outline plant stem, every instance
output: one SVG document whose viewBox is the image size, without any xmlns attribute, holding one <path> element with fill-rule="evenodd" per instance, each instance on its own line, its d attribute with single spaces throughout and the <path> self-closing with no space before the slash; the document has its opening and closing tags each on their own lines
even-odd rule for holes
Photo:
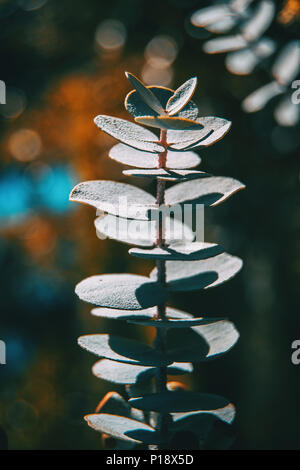
<svg viewBox="0 0 300 470">
<path fill-rule="evenodd" d="M 161 434 L 162 442 L 158 447 L 160 449 L 166 448 L 168 440 L 168 425 L 170 418 L 169 414 L 159 413 L 157 420 L 157 431 Z M 167 390 L 167 367 L 158 367 L 156 375 L 156 392 L 162 392 Z M 159 156 L 159 160 L 158 164 L 159 168 L 165 168 L 166 164 L 167 148 L 167 130 L 161 130 L 159 143 L 164 146 L 165 150 Z M 156 328 L 156 337 L 154 341 L 154 345 L 161 353 L 165 352 L 166 329 L 162 328 Z M 166 268 L 164 260 L 157 260 L 157 282 L 164 286 L 166 283 Z M 164 205 L 165 191 L 165 180 L 157 179 L 157 187 L 156 202 L 158 206 Z M 163 227 L 162 214 L 160 214 L 159 217 L 156 244 L 156 246 L 161 247 L 165 244 Z M 160 320 L 164 320 L 166 313 L 166 305 L 164 303 L 157 306 L 157 311 L 156 318 Z"/>
</svg>

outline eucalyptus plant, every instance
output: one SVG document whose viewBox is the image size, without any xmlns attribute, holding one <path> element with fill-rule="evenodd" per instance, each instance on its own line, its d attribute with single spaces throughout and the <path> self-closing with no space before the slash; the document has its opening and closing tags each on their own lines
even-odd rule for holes
<svg viewBox="0 0 300 470">
<path fill-rule="evenodd" d="M 191 227 L 181 218 L 173 219 L 172 212 L 187 205 L 194 211 L 200 206 L 215 207 L 245 186 L 231 177 L 217 177 L 193 169 L 202 161 L 194 149 L 202 149 L 220 140 L 229 130 L 231 123 L 225 119 L 216 117 L 198 117 L 198 109 L 192 99 L 197 83 L 197 78 L 191 78 L 176 90 L 155 86 L 145 87 L 133 74 L 125 73 L 134 89 L 126 96 L 125 107 L 133 116 L 136 123 L 104 115 L 96 116 L 95 122 L 99 129 L 122 142 L 113 146 L 109 153 L 111 159 L 133 168 L 122 171 L 127 176 L 155 179 L 156 187 L 155 197 L 142 189 L 125 183 L 109 181 L 89 181 L 78 184 L 71 193 L 70 200 L 94 206 L 99 213 L 95 221 L 97 233 L 133 245 L 129 250 L 130 255 L 154 261 L 156 265 L 148 277 L 124 273 L 95 275 L 81 281 L 74 289 L 79 298 L 97 306 L 90 312 L 96 317 L 124 321 L 136 325 L 155 328 L 156 336 L 152 346 L 114 334 L 93 334 L 80 337 L 78 342 L 81 347 L 101 358 L 91 369 L 96 377 L 125 387 L 123 396 L 116 392 L 107 393 L 94 412 L 84 418 L 92 428 L 114 438 L 118 449 L 129 449 L 137 446 L 171 449 L 179 435 L 194 436 L 198 445 L 204 446 L 216 422 L 232 424 L 236 410 L 229 400 L 218 395 L 189 391 L 179 382 L 169 382 L 167 377 L 193 373 L 193 364 L 217 358 L 233 347 L 240 336 L 232 323 L 221 317 L 194 316 L 169 306 L 168 299 L 173 292 L 186 292 L 215 287 L 232 278 L 242 267 L 242 260 L 226 253 L 219 245 L 197 240 Z M 159 136 L 143 127 L 139 124 L 159 129 Z"/>
</svg>

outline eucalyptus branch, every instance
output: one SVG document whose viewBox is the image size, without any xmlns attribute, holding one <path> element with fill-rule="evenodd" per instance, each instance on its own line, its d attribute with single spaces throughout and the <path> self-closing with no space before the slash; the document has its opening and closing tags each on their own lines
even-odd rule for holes
<svg viewBox="0 0 300 470">
<path fill-rule="evenodd" d="M 100 115 L 95 118 L 96 125 L 103 131 L 122 141 L 110 150 L 109 156 L 117 162 L 136 168 L 122 171 L 126 176 L 152 178 L 156 179 L 156 197 L 134 186 L 110 181 L 90 181 L 81 183 L 74 188 L 70 196 L 71 200 L 91 205 L 106 215 L 97 218 L 95 224 L 97 233 L 135 246 L 128 251 L 131 256 L 153 260 L 157 264 L 148 277 L 129 274 L 108 274 L 91 276 L 77 284 L 75 292 L 81 299 L 97 306 L 91 313 L 97 317 L 123 321 L 156 329 L 156 336 L 152 346 L 111 334 L 84 335 L 77 340 L 80 346 L 101 358 L 92 368 L 93 374 L 98 378 L 125 386 L 129 400 L 115 392 L 109 392 L 97 407 L 96 412 L 84 417 L 92 428 L 114 438 L 116 449 L 131 449 L 141 445 L 153 449 L 171 449 L 179 434 L 181 445 L 190 446 L 190 432 L 194 433 L 199 446 L 209 439 L 213 423 L 220 420 L 230 426 L 236 412 L 230 401 L 217 395 L 187 391 L 181 382 L 168 383 L 168 375 L 181 375 L 191 373 L 195 363 L 218 357 L 233 347 L 239 336 L 232 322 L 219 318 L 206 318 L 192 315 L 168 306 L 168 299 L 171 291 L 185 292 L 217 286 L 233 277 L 242 267 L 242 260 L 224 252 L 219 245 L 195 240 L 195 235 L 184 219 L 172 221 L 165 209 L 182 208 L 187 200 L 194 210 L 200 202 L 206 206 L 214 206 L 245 187 L 239 181 L 226 177 L 215 177 L 193 169 L 202 160 L 193 150 L 199 146 L 203 148 L 218 141 L 228 132 L 231 123 L 224 119 L 213 117 L 198 117 L 198 108 L 191 99 L 198 81 L 193 77 L 176 90 L 160 87 L 146 87 L 134 76 L 128 73 L 127 77 L 134 88 L 125 98 L 125 107 L 139 124 L 160 129 L 160 136 L 137 124 L 109 116 Z M 178 183 L 166 190 L 165 181 Z M 132 221 L 139 229 L 136 234 L 131 231 Z M 154 211 L 158 217 L 154 226 L 151 215 Z M 179 341 L 175 331 L 182 332 Z M 203 412 L 210 418 L 203 420 Z M 156 386 L 153 392 L 153 378 Z"/>
</svg>

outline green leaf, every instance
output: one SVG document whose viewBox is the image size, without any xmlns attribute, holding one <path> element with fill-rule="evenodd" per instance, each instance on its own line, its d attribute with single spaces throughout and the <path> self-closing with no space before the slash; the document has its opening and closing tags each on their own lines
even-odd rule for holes
<svg viewBox="0 0 300 470">
<path fill-rule="evenodd" d="M 183 243 L 178 243 L 163 247 L 155 247 L 151 249 L 132 248 L 128 251 L 131 255 L 147 259 L 160 260 L 178 260 L 187 261 L 205 259 L 218 255 L 224 251 L 219 245 L 215 244 L 208 243 L 202 242 L 187 242 Z"/>
<path fill-rule="evenodd" d="M 124 72 L 127 78 L 140 96 L 145 103 L 158 114 L 165 114 L 165 112 L 161 104 L 157 98 L 152 92 L 151 89 L 148 88 L 143 85 L 143 83 L 132 74 L 128 72 Z"/>
<path fill-rule="evenodd" d="M 155 220 L 149 221 L 138 220 L 119 218 L 109 215 L 102 217 L 98 217 L 95 221 L 96 230 L 100 239 L 104 236 L 129 244 L 141 246 L 153 246 L 157 237 L 157 225 Z M 173 243 L 184 240 L 185 241 L 192 241 L 194 238 L 194 234 L 188 225 L 184 225 L 179 221 L 175 219 L 174 220 L 169 217 L 164 217 L 165 229 L 165 235 L 166 243 Z"/>
<path fill-rule="evenodd" d="M 245 185 L 239 181 L 228 177 L 218 177 L 210 176 L 205 178 L 201 178 L 199 181 L 197 180 L 188 181 L 177 184 L 166 190 L 165 195 L 165 204 L 170 206 L 183 203 L 188 204 L 203 204 L 206 206 L 215 206 L 223 202 L 237 192 L 245 188 Z"/>
<path fill-rule="evenodd" d="M 109 414 L 102 413 L 98 414 L 85 415 L 85 419 L 90 427 L 97 431 L 110 435 L 118 439 L 130 442 L 133 442 L 149 444 L 158 444 L 160 441 L 159 436 L 152 427 L 139 421 L 128 418 Z"/>
<path fill-rule="evenodd" d="M 113 361 L 107 359 L 103 359 L 96 362 L 92 368 L 93 374 L 100 379 L 119 384 L 137 384 L 145 382 L 153 378 L 157 372 L 157 368 L 153 367 L 122 363 Z M 181 375 L 193 372 L 192 364 L 186 363 L 178 364 L 180 363 L 174 363 L 167 367 L 167 375 Z"/>
<path fill-rule="evenodd" d="M 168 133 L 168 140 L 170 143 L 170 150 L 190 150 L 197 147 L 205 147 L 213 144 L 221 139 L 229 130 L 231 126 L 231 122 L 225 119 L 210 116 L 196 119 L 197 122 L 203 126 L 203 130 L 196 130 L 176 131 L 170 130 Z"/>
<path fill-rule="evenodd" d="M 127 170 L 123 170 L 123 174 L 125 175 L 138 177 L 157 178 L 164 180 L 175 181 L 182 181 L 194 179 L 201 179 L 199 178 L 210 176 L 209 174 L 204 172 L 193 170 L 172 170 L 160 168 L 155 169 L 149 169 L 145 170 L 137 169 Z"/>
<path fill-rule="evenodd" d="M 84 349 L 100 357 L 124 363 L 146 366 L 159 367 L 168 365 L 172 363 L 161 353 L 147 345 L 134 340 L 118 336 L 105 334 L 96 334 L 83 336 L 78 338 L 78 344 Z"/>
<path fill-rule="evenodd" d="M 226 253 L 221 254 L 206 260 L 196 261 L 174 261 L 166 262 L 166 268 L 167 286 L 170 291 L 191 291 L 201 289 L 205 289 L 217 286 L 230 279 L 238 273 L 242 267 L 243 264 L 241 259 Z M 157 272 L 156 268 L 150 273 L 150 278 L 156 279 Z"/>
<path fill-rule="evenodd" d="M 157 307 L 152 307 L 147 309 L 141 310 L 135 310 L 131 311 L 109 308 L 96 308 L 92 309 L 91 314 L 95 316 L 108 319 L 119 320 L 126 320 L 139 319 L 143 320 L 148 319 L 153 319 L 157 312 Z M 172 308 L 166 306 L 166 316 L 171 319 L 178 318 L 185 319 L 194 318 L 191 314 Z"/>
<path fill-rule="evenodd" d="M 203 129 L 203 126 L 197 122 L 192 120 L 180 117 L 156 116 L 144 116 L 140 117 L 135 117 L 135 121 L 141 124 L 161 129 L 182 131 L 183 130 L 198 130 Z"/>
<path fill-rule="evenodd" d="M 188 80 L 175 91 L 173 95 L 168 101 L 166 107 L 167 113 L 171 116 L 178 113 L 191 99 L 195 91 L 197 84 L 197 78 L 195 77 Z"/>
<path fill-rule="evenodd" d="M 125 103 L 126 108 L 135 118 L 141 116 L 157 116 L 158 114 L 142 100 L 137 92 L 133 91 L 126 96 Z M 174 95 L 174 91 L 168 88 L 155 86 L 146 87 L 156 96 L 165 110 L 168 100 Z M 193 101 L 190 101 L 179 111 L 178 116 L 183 118 L 195 120 L 198 115 L 198 109 L 196 105 Z"/>
<path fill-rule="evenodd" d="M 109 152 L 109 157 L 122 164 L 139 168 L 143 168 L 150 169 L 158 167 L 158 154 L 153 154 L 135 149 L 123 144 L 115 144 Z M 200 164 L 201 158 L 194 152 L 173 152 L 168 149 L 166 160 L 166 167 L 170 169 L 178 169 L 193 168 Z"/>
<path fill-rule="evenodd" d="M 154 306 L 164 302 L 167 298 L 167 291 L 160 285 L 146 277 L 132 274 L 106 274 L 102 275 L 97 275 L 86 278 L 77 285 L 75 291 L 80 299 L 93 304 L 104 307 L 124 309 L 125 310 L 138 310 Z"/>
<path fill-rule="evenodd" d="M 104 132 L 126 144 L 135 148 L 149 152 L 158 153 L 163 152 L 164 148 L 158 143 L 158 138 L 155 134 L 148 130 L 131 122 L 118 118 L 103 115 L 99 115 L 94 120 L 95 124 Z"/>
<path fill-rule="evenodd" d="M 94 207 L 98 210 L 107 212 L 111 214 L 126 217 L 133 217 L 142 220 L 148 220 L 147 212 L 155 206 L 155 199 L 152 195 L 141 189 L 125 183 L 103 180 L 82 182 L 75 186 L 70 195 L 70 200 L 90 205 Z"/>
<path fill-rule="evenodd" d="M 145 395 L 144 397 L 133 398 L 128 401 L 132 407 L 146 411 L 153 411 L 167 413 L 194 411 L 200 411 L 213 412 L 217 409 L 223 408 L 229 404 L 228 400 L 222 397 L 216 395 L 199 393 L 200 392 L 178 391 L 174 392 L 167 391 L 158 393 Z"/>
</svg>

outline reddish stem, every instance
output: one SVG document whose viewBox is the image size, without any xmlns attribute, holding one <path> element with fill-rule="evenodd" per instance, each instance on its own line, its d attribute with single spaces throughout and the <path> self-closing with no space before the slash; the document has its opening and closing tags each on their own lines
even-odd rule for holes
<svg viewBox="0 0 300 470">
<path fill-rule="evenodd" d="M 161 434 L 163 442 L 167 443 L 168 435 L 168 424 L 170 419 L 169 414 L 162 413 L 158 415 L 157 430 Z M 157 367 L 156 382 L 156 388 L 157 392 L 162 392 L 167 390 L 167 367 Z M 166 165 L 167 151 L 168 146 L 167 141 L 167 130 L 161 130 L 159 143 L 163 146 L 165 150 L 159 154 L 158 165 L 159 168 L 165 168 Z M 162 328 L 156 328 L 156 337 L 154 341 L 154 345 L 161 353 L 165 352 L 166 329 Z M 158 206 L 164 205 L 165 195 L 165 180 L 157 179 L 157 187 L 156 202 Z M 157 260 L 157 282 L 163 285 L 166 285 L 166 268 L 164 260 Z M 161 247 L 165 245 L 162 220 L 162 216 L 160 213 L 158 224 L 156 246 Z M 154 318 L 162 320 L 165 319 L 166 311 L 166 304 L 164 303 L 157 306 L 157 312 Z M 164 448 L 165 444 L 161 444 L 158 448 Z"/>
</svg>

